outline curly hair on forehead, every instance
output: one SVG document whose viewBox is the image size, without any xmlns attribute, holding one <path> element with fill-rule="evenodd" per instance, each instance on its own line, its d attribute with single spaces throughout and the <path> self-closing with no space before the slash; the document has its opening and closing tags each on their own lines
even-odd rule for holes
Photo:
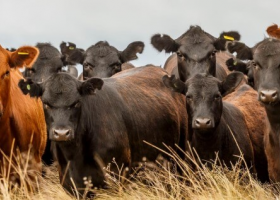
<svg viewBox="0 0 280 200">
<path fill-rule="evenodd" d="M 111 46 L 110 45 L 107 41 L 101 41 L 97 42 L 94 46 L 93 44 L 92 46 L 88 48 L 87 52 L 91 52 L 94 56 L 103 57 L 104 57 L 112 53 L 113 52 L 118 52 L 118 51 L 115 47 Z"/>
</svg>

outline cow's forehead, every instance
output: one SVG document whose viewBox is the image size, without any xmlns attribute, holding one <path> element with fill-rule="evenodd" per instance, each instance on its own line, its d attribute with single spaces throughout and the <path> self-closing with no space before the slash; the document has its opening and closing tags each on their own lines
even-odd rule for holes
<svg viewBox="0 0 280 200">
<path fill-rule="evenodd" d="M 74 79 L 74 78 L 67 74 L 62 73 L 58 73 L 60 74 L 54 75 L 44 82 L 43 88 L 44 90 L 42 98 L 43 102 L 47 102 L 53 106 L 60 107 L 64 106 L 68 106 L 80 99 L 80 95 L 78 89 L 79 85 L 78 81 Z"/>
<path fill-rule="evenodd" d="M 214 93 L 218 91 L 219 91 L 219 80 L 214 77 L 208 75 L 204 75 L 198 74 L 196 75 L 187 81 L 188 92 L 197 93 L 205 92 L 208 94 Z"/>
</svg>

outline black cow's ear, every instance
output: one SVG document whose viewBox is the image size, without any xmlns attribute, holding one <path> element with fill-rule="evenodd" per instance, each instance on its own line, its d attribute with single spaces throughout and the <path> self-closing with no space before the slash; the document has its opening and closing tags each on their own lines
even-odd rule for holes
<svg viewBox="0 0 280 200">
<path fill-rule="evenodd" d="M 184 83 L 180 79 L 176 79 L 174 74 L 170 78 L 168 75 L 166 75 L 162 77 L 162 80 L 165 86 L 172 89 L 174 91 L 178 93 L 184 94 L 185 96 L 186 92 L 186 87 Z"/>
<path fill-rule="evenodd" d="M 138 58 L 137 55 L 137 53 L 142 53 L 144 49 L 144 43 L 140 41 L 135 41 L 137 42 L 133 42 L 128 45 L 127 48 L 120 53 L 121 61 L 124 63 L 129 61 L 134 60 Z"/>
<path fill-rule="evenodd" d="M 151 44 L 160 52 L 163 50 L 167 51 L 166 52 L 166 53 L 175 52 L 179 49 L 179 44 L 169 36 L 167 35 L 163 35 L 157 34 L 153 36 L 152 36 L 151 40 Z"/>
<path fill-rule="evenodd" d="M 243 43 L 239 42 L 229 42 L 227 46 L 227 50 L 231 53 L 237 52 L 235 53 L 237 53 L 236 57 L 239 59 L 244 60 L 252 60 L 253 58 L 253 56 L 251 48 L 250 48 Z"/>
<path fill-rule="evenodd" d="M 222 86 L 221 90 L 221 94 L 224 96 L 234 91 L 235 88 L 240 84 L 243 79 L 244 81 L 244 74 L 240 72 L 233 72 L 229 74 L 226 78 L 221 84 Z"/>
<path fill-rule="evenodd" d="M 37 83 L 35 83 L 30 79 L 26 79 L 28 80 L 21 79 L 18 84 L 18 85 L 23 93 L 26 95 L 29 94 L 31 98 L 32 97 L 38 97 L 42 96 L 43 91 L 42 88 L 41 84 Z"/>
<path fill-rule="evenodd" d="M 239 33 L 236 31 L 231 31 L 227 32 L 222 32 L 219 37 L 219 39 L 218 37 L 214 43 L 214 47 L 217 49 L 215 50 L 225 51 L 226 49 L 226 45 L 228 41 L 239 41 L 241 37 Z"/>
<path fill-rule="evenodd" d="M 90 95 L 95 94 L 96 89 L 101 90 L 102 86 L 103 86 L 104 82 L 102 79 L 96 78 L 91 78 L 87 80 L 83 82 L 82 82 L 78 89 L 78 91 L 79 91 L 81 95 Z"/>
<path fill-rule="evenodd" d="M 227 66 L 230 71 L 239 71 L 245 74 L 249 73 L 248 72 L 247 64 L 239 60 L 236 60 L 232 58 L 231 58 L 227 60 L 226 63 Z"/>
</svg>

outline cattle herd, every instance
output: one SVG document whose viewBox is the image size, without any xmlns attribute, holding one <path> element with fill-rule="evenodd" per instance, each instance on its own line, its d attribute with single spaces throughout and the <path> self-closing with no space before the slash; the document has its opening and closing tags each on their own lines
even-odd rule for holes
<svg viewBox="0 0 280 200">
<path fill-rule="evenodd" d="M 204 164 L 218 156 L 224 165 L 230 166 L 238 161 L 238 156 L 243 156 L 244 160 L 243 167 L 247 166 L 261 182 L 280 182 L 280 28 L 274 25 L 267 28 L 268 37 L 251 48 L 240 42 L 240 35 L 237 31 L 224 32 L 218 37 L 214 37 L 197 26 L 192 26 L 176 40 L 167 35 L 155 34 L 151 39 L 151 43 L 158 51 L 173 52 L 162 68 L 151 65 L 135 67 L 128 62 L 137 58 L 137 53 L 143 53 L 145 43 L 138 41 L 130 43 L 122 52 L 106 42 L 100 41 L 85 50 L 77 48 L 75 44 L 62 42 L 59 50 L 49 43 L 38 43 L 35 47 L 25 46 L 15 49 L 6 49 L 0 46 L 0 136 L 1 160 L 8 157 L 18 149 L 22 152 L 27 152 L 31 144 L 35 165 L 30 167 L 38 172 L 42 172 L 42 163 L 49 166 L 56 160 L 61 183 L 66 190 L 72 191 L 73 183 L 82 193 L 84 186 L 84 177 L 91 178 L 94 187 L 106 187 L 104 168 L 114 159 L 118 165 L 130 170 L 144 158 L 151 162 L 155 161 L 160 152 L 154 147 L 147 145 L 144 141 L 163 149 L 167 146 L 174 148 L 183 159 L 185 155 L 181 150 L 188 152 L 190 147 L 195 149 Z M 79 76 L 75 64 L 83 64 L 83 73 Z M 118 167 L 111 165 L 111 171 L 118 173 Z M 23 73 L 18 70 L 25 67 Z"/>
</svg>

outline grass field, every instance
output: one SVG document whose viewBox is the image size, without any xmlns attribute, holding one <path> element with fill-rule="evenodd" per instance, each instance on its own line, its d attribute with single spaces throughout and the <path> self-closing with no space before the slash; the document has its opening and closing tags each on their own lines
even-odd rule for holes
<svg viewBox="0 0 280 200">
<path fill-rule="evenodd" d="M 87 190 L 95 193 L 95 199 L 163 199 L 174 199 L 206 200 L 213 199 L 217 200 L 222 199 L 279 199 L 279 185 L 262 184 L 255 179 L 248 169 L 240 169 L 240 163 L 243 162 L 241 157 L 239 162 L 230 169 L 220 166 L 218 159 L 210 163 L 212 170 L 206 167 L 198 160 L 193 159 L 194 156 L 187 155 L 190 163 L 197 169 L 193 171 L 186 162 L 177 156 L 177 154 L 171 149 L 169 149 L 168 155 L 181 167 L 182 171 L 180 176 L 176 171 L 175 167 L 160 156 L 156 164 L 144 162 L 136 169 L 134 175 L 128 179 L 117 174 L 113 174 L 108 170 L 106 176 L 106 181 L 108 184 L 109 189 L 97 189 L 88 187 L 91 183 L 86 183 Z M 59 182 L 58 173 L 55 166 L 45 167 L 46 173 L 46 177 L 37 176 L 36 180 L 33 181 L 36 189 L 32 190 L 28 189 L 28 185 L 24 184 L 20 186 L 17 185 L 12 187 L 8 180 L 12 179 L 8 176 L 1 179 L 0 186 L 1 193 L 0 195 L 1 199 L 59 199 L 63 200 L 74 199 L 86 199 L 86 193 L 73 196 L 64 191 Z M 21 179 L 24 179 L 26 172 L 18 168 Z M 79 192 L 74 190 L 75 195 Z"/>
</svg>

